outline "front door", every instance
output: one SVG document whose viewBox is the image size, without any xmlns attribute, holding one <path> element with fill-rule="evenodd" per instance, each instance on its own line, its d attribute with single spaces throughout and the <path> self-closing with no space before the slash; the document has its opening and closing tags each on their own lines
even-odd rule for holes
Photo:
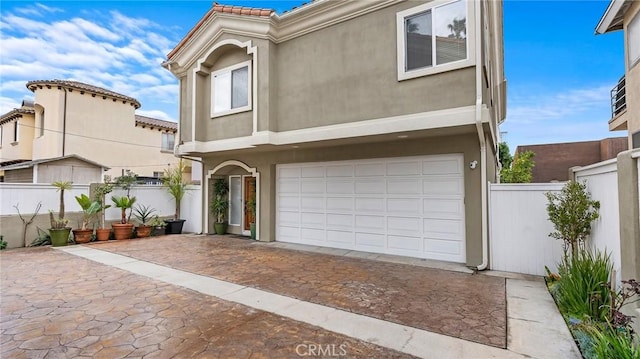
<svg viewBox="0 0 640 359">
<path fill-rule="evenodd" d="M 253 214 L 246 205 L 252 200 L 255 201 L 256 193 L 256 178 L 251 176 L 244 176 L 244 205 L 245 203 L 244 210 L 244 230 L 246 231 L 250 230 L 250 224 L 254 222 Z"/>
</svg>

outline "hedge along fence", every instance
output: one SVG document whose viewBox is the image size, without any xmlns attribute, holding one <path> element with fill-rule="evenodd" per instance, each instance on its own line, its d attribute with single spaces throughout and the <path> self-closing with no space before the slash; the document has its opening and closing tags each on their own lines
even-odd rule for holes
<svg viewBox="0 0 640 359">
<path fill-rule="evenodd" d="M 43 203 L 41 209 L 27 233 L 27 245 L 37 237 L 36 227 L 46 230 L 49 228 L 48 210 L 52 210 L 57 214 L 59 207 L 59 193 L 56 188 L 48 184 L 28 184 L 0 183 L 0 233 L 8 243 L 8 248 L 14 248 L 20 246 L 22 231 L 22 223 L 18 216 L 18 211 L 13 205 L 18 205 L 19 211 L 27 221 L 33 214 L 39 202 Z M 154 214 L 164 218 L 172 217 L 175 211 L 174 200 L 162 186 L 156 185 L 141 185 L 131 188 L 131 196 L 137 197 L 137 204 L 149 206 L 157 210 Z M 182 217 L 187 220 L 182 232 L 201 232 L 202 215 L 201 196 L 201 186 L 195 185 L 189 185 L 188 190 L 181 204 Z M 76 229 L 81 216 L 81 209 L 74 197 L 83 193 L 89 195 L 90 185 L 73 185 L 71 190 L 65 192 L 65 216 L 70 220 L 69 225 Z M 120 209 L 112 207 L 106 210 L 106 223 L 117 222 L 120 217 Z M 106 200 L 107 204 L 111 204 L 111 195 L 119 196 L 127 194 L 119 188 L 108 194 Z"/>
</svg>

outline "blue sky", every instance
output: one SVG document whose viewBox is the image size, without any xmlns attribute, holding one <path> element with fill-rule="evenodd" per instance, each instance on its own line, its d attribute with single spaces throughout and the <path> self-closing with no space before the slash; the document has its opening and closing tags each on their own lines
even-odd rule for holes
<svg viewBox="0 0 640 359">
<path fill-rule="evenodd" d="M 21 100 L 34 95 L 24 87 L 27 80 L 72 79 L 108 88 L 136 98 L 142 103 L 139 114 L 170 120 L 177 120 L 177 82 L 171 74 L 160 66 L 166 55 L 211 7 L 213 1 L 1 1 L 0 6 L 0 114 L 20 105 Z M 589 140 L 626 135 L 626 132 L 608 132 L 607 123 L 610 118 L 610 90 L 624 73 L 623 40 L 621 32 L 595 36 L 594 29 L 609 1 L 526 1 L 506 0 L 504 4 L 505 70 L 508 83 L 508 116 L 501 128 L 512 150 L 518 145 Z M 302 1 L 268 1 L 228 0 L 219 2 L 226 4 L 272 8 L 280 13 L 302 3 Z"/>
</svg>

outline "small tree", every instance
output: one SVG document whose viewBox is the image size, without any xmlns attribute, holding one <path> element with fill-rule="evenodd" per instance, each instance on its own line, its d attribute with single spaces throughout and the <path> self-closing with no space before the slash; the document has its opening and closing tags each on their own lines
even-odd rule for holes
<svg viewBox="0 0 640 359">
<path fill-rule="evenodd" d="M 500 181 L 503 183 L 530 183 L 532 179 L 532 170 L 535 165 L 533 158 L 536 155 L 531 151 L 526 151 L 515 155 L 510 167 L 502 168 L 500 175 Z"/>
<path fill-rule="evenodd" d="M 175 210 L 174 219 L 176 220 L 180 219 L 180 207 L 181 201 L 184 196 L 186 192 L 187 186 L 186 182 L 183 179 L 183 173 L 185 169 L 185 165 L 181 159 L 176 166 L 165 170 L 162 179 L 162 183 L 170 195 L 174 198 L 175 202 Z"/>
<path fill-rule="evenodd" d="M 510 150 L 508 144 L 505 142 L 500 142 L 499 145 L 499 159 L 501 164 L 501 168 L 505 169 L 506 168 L 510 168 L 512 161 L 513 163 L 513 158 L 511 154 L 510 155 Z"/>
<path fill-rule="evenodd" d="M 50 211 L 50 220 L 52 229 L 61 229 L 66 227 L 69 221 L 65 219 L 65 211 L 64 194 L 65 190 L 69 190 L 72 189 L 72 183 L 68 181 L 57 181 L 52 183 L 52 186 L 56 187 L 60 193 L 59 208 L 58 219 L 55 219 L 54 216 L 53 211 Z"/>
<path fill-rule="evenodd" d="M 600 206 L 599 201 L 591 200 L 589 194 L 586 189 L 586 183 L 580 183 L 573 181 L 569 181 L 562 189 L 560 193 L 556 193 L 548 192 L 545 194 L 548 200 L 547 210 L 549 219 L 554 225 L 555 231 L 549 234 L 552 238 L 559 239 L 563 241 L 564 256 L 567 257 L 567 252 L 570 247 L 573 256 L 576 255 L 579 249 L 584 249 L 584 243 L 587 237 L 591 232 L 591 223 L 599 217 L 598 213 Z"/>
</svg>

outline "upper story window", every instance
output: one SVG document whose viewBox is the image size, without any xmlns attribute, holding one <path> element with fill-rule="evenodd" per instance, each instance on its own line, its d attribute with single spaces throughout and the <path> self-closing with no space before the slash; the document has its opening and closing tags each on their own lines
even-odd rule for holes
<svg viewBox="0 0 640 359">
<path fill-rule="evenodd" d="M 248 61 L 216 71 L 211 74 L 212 98 L 211 103 L 211 117 L 215 117 L 251 110 L 251 93 L 250 89 L 251 77 L 251 61 Z"/>
<path fill-rule="evenodd" d="M 397 28 L 398 46 L 397 50 L 398 66 L 398 79 L 402 80 L 465 67 L 473 64 L 471 37 L 467 30 L 473 28 L 473 2 L 459 0 L 455 1 L 434 1 L 397 13 Z"/>
<path fill-rule="evenodd" d="M 630 23 L 628 24 L 626 34 L 627 38 L 628 64 L 628 68 L 630 69 L 636 64 L 640 61 L 640 10 L 634 16 Z"/>
<path fill-rule="evenodd" d="M 3 130 L 4 126 L 0 125 L 0 148 L 2 147 L 3 141 Z"/>
<path fill-rule="evenodd" d="M 40 112 L 39 131 L 39 136 L 43 136 L 44 135 L 45 117 L 45 111 L 43 108 L 41 112 Z"/>
<path fill-rule="evenodd" d="M 19 134 L 19 122 L 17 119 L 14 123 L 13 140 L 13 142 L 18 142 Z"/>
<path fill-rule="evenodd" d="M 176 134 L 172 133 L 163 132 L 162 135 L 161 151 L 166 151 L 173 152 L 174 148 L 175 140 L 175 135 Z"/>
</svg>

